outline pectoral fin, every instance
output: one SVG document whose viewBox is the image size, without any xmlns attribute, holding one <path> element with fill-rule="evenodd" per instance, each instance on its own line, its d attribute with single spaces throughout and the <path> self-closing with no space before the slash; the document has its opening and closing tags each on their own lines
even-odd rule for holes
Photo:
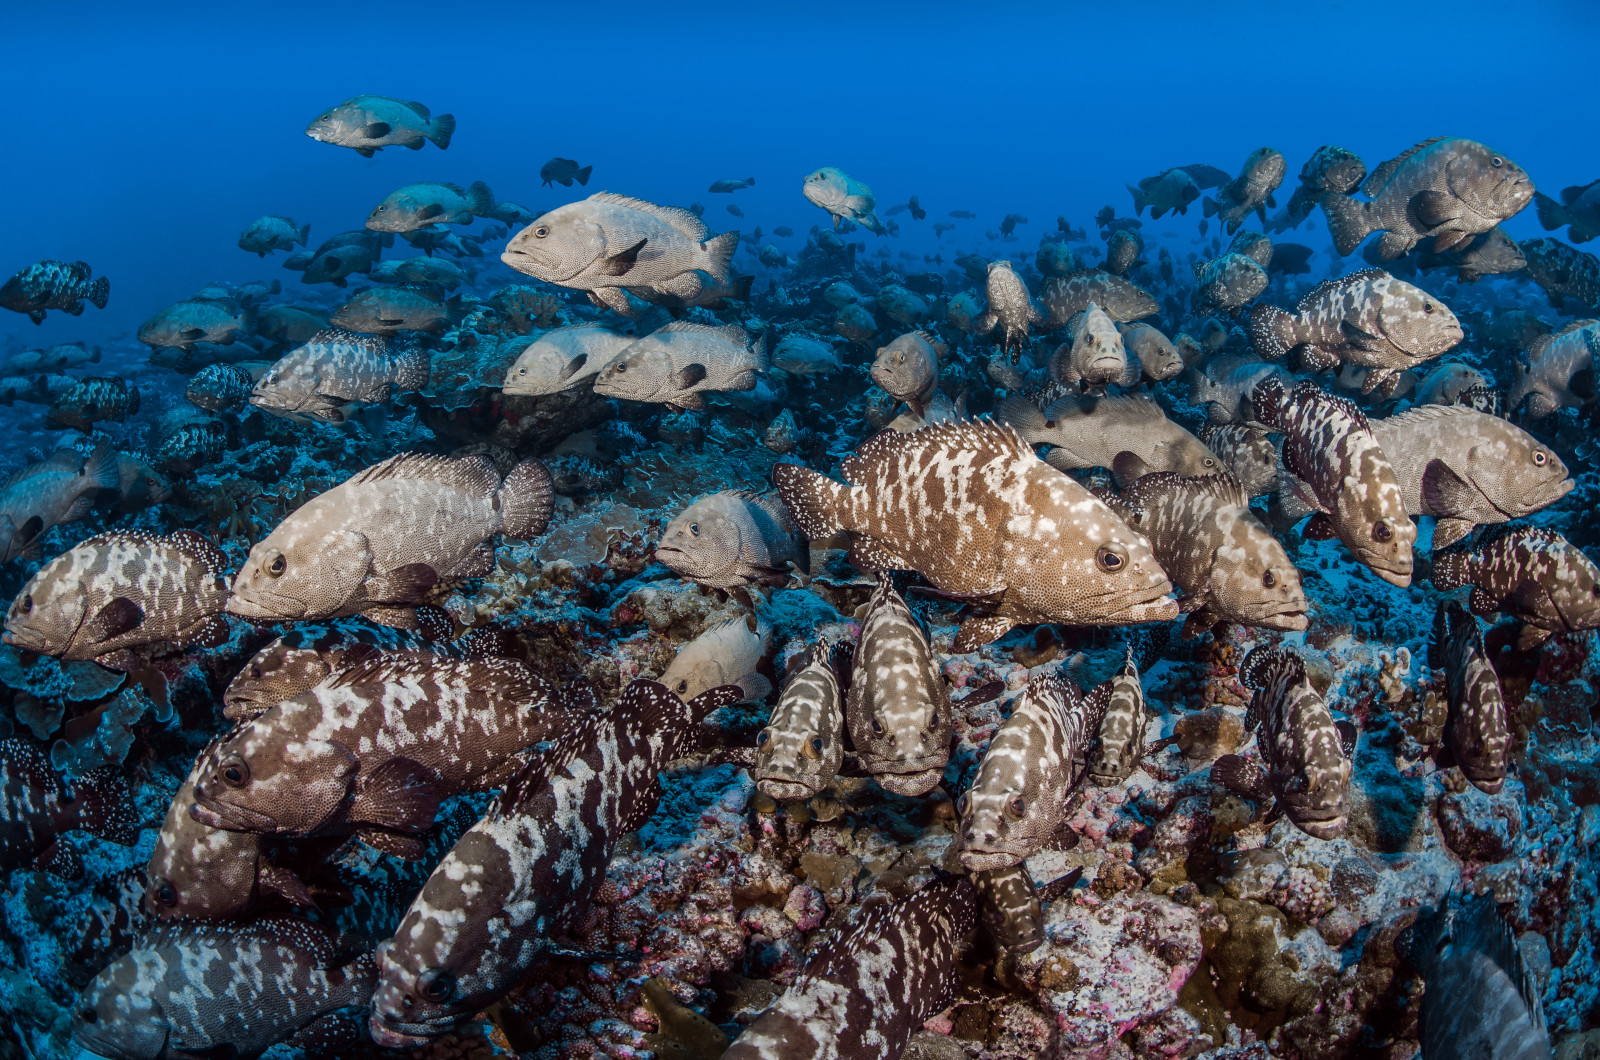
<svg viewBox="0 0 1600 1060">
<path fill-rule="evenodd" d="M 623 276 L 633 269 L 637 261 L 638 255 L 648 242 L 646 238 L 605 258 L 599 270 L 602 274 L 610 276 Z"/>
</svg>

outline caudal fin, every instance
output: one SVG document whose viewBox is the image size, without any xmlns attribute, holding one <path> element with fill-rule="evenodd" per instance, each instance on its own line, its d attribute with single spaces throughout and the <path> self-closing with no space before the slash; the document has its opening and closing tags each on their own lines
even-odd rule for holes
<svg viewBox="0 0 1600 1060">
<path fill-rule="evenodd" d="M 508 537 L 526 540 L 542 534 L 548 525 L 554 509 L 554 494 L 552 481 L 548 471 L 538 459 L 530 458 L 519 463 L 507 474 L 498 491 L 499 504 L 502 514 L 501 532 Z"/>
<path fill-rule="evenodd" d="M 456 120 L 452 114 L 442 114 L 432 119 L 427 137 L 441 150 L 448 148 L 456 128 Z"/>
<path fill-rule="evenodd" d="M 1337 192 L 1326 192 L 1321 201 L 1327 223 L 1336 248 L 1341 256 L 1351 254 L 1373 230 L 1368 219 L 1365 203 Z"/>
<path fill-rule="evenodd" d="M 297 244 L 301 246 L 308 245 L 309 232 L 311 227 L 309 223 L 298 226 L 297 234 L 291 241 L 292 244 Z"/>
<path fill-rule="evenodd" d="M 1219 206 L 1216 200 L 1209 197 L 1203 198 L 1203 216 L 1207 218 L 1216 215 L 1219 211 Z"/>
<path fill-rule="evenodd" d="M 107 304 L 109 293 L 109 279 L 103 276 L 92 281 L 88 287 L 87 297 L 97 308 L 104 309 Z"/>
<path fill-rule="evenodd" d="M 1260 356 L 1271 359 L 1279 359 L 1286 355 L 1291 346 L 1291 337 L 1288 333 L 1292 320 L 1291 314 L 1277 307 L 1262 303 L 1258 303 L 1249 309 L 1249 328 L 1253 347 Z"/>
<path fill-rule="evenodd" d="M 779 463 L 773 469 L 772 475 L 782 500 L 807 538 L 814 541 L 828 538 L 846 528 L 845 517 L 849 507 L 849 487 L 799 464 Z"/>
<path fill-rule="evenodd" d="M 739 244 L 740 234 L 737 230 L 723 233 L 703 243 L 709 259 L 705 269 L 720 284 L 726 284 L 730 281 L 732 258 Z"/>
<path fill-rule="evenodd" d="M 1133 197 L 1135 209 L 1135 216 L 1139 216 L 1142 210 L 1149 204 L 1142 190 L 1130 185 L 1124 185 Z"/>
<path fill-rule="evenodd" d="M 589 180 L 593 167 L 590 165 L 577 170 L 575 174 L 577 180 L 580 185 L 586 186 Z"/>
<path fill-rule="evenodd" d="M 466 196 L 469 210 L 475 217 L 489 217 L 496 206 L 496 200 L 490 188 L 483 181 L 476 181 L 467 189 Z"/>
<path fill-rule="evenodd" d="M 749 301 L 751 296 L 751 290 L 754 279 L 754 275 L 749 276 L 734 276 L 731 292 L 727 297 L 740 301 Z"/>
<path fill-rule="evenodd" d="M 138 822 L 130 791 L 124 779 L 116 769 L 108 766 L 87 772 L 74 786 L 76 817 L 78 826 L 103 840 L 125 846 L 132 846 L 138 839 Z"/>
<path fill-rule="evenodd" d="M 1534 202 L 1538 219 L 1545 231 L 1552 231 L 1572 222 L 1572 216 L 1561 203 L 1537 190 L 1534 195 Z"/>
<path fill-rule="evenodd" d="M 419 345 L 414 345 L 402 352 L 397 359 L 395 385 L 401 389 L 413 391 L 427 387 L 431 372 L 431 362 L 429 352 Z"/>
</svg>

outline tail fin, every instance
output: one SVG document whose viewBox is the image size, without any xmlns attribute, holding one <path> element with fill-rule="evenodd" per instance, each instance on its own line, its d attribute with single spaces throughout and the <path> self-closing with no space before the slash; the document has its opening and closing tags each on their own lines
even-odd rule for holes
<svg viewBox="0 0 1600 1060">
<path fill-rule="evenodd" d="M 1207 218 L 1216 215 L 1219 211 L 1219 206 L 1216 200 L 1209 197 L 1203 198 L 1203 216 Z"/>
<path fill-rule="evenodd" d="M 773 468 L 772 475 L 782 500 L 807 538 L 814 541 L 825 539 L 846 528 L 843 518 L 850 506 L 849 487 L 799 464 L 779 463 Z"/>
<path fill-rule="evenodd" d="M 87 297 L 97 308 L 104 309 L 107 304 L 109 293 L 109 279 L 103 276 L 92 281 L 89 286 Z"/>
<path fill-rule="evenodd" d="M 427 137 L 441 150 L 448 148 L 456 128 L 456 120 L 452 114 L 442 114 L 432 119 Z"/>
<path fill-rule="evenodd" d="M 494 209 L 496 201 L 491 189 L 483 181 L 476 181 L 467 189 L 466 198 L 470 212 L 477 217 L 488 217 Z"/>
<path fill-rule="evenodd" d="M 74 786 L 76 819 L 78 826 L 103 840 L 125 846 L 132 846 L 138 839 L 138 822 L 130 791 L 124 779 L 114 767 L 107 766 L 87 772 Z"/>
<path fill-rule="evenodd" d="M 498 491 L 497 497 L 502 514 L 501 532 L 508 537 L 525 540 L 541 535 L 549 523 L 554 507 L 554 494 L 552 481 L 548 471 L 538 459 L 530 458 L 519 463 L 507 474 Z"/>
<path fill-rule="evenodd" d="M 770 357 L 768 352 L 765 331 L 756 337 L 756 339 L 750 348 L 755 358 L 756 363 L 754 369 L 758 374 L 765 375 L 769 373 L 771 368 Z"/>
<path fill-rule="evenodd" d="M 581 186 L 586 186 L 589 180 L 593 167 L 590 165 L 577 170 L 575 175 L 578 182 Z"/>
<path fill-rule="evenodd" d="M 1130 185 L 1124 185 L 1133 197 L 1135 209 L 1134 212 L 1137 217 L 1141 212 L 1149 203 L 1145 197 L 1143 191 Z"/>
<path fill-rule="evenodd" d="M 412 391 L 419 390 L 427 386 L 431 375 L 431 359 L 428 351 L 419 345 L 414 345 L 402 352 L 398 357 L 394 382 L 400 389 Z"/>
<path fill-rule="evenodd" d="M 754 276 L 734 276 L 731 293 L 727 297 L 740 301 L 750 301 L 751 293 Z"/>
<path fill-rule="evenodd" d="M 311 224 L 307 223 L 299 226 L 296 236 L 292 238 L 291 243 L 293 244 L 297 243 L 301 246 L 307 246 Z"/>
<path fill-rule="evenodd" d="M 137 414 L 140 408 L 140 393 L 137 386 L 129 386 L 129 400 L 125 415 L 129 416 Z"/>
<path fill-rule="evenodd" d="M 1321 201 L 1328 227 L 1340 256 L 1350 255 L 1372 231 L 1366 213 L 1366 203 L 1336 192 L 1326 192 Z"/>
<path fill-rule="evenodd" d="M 739 245 L 740 233 L 736 230 L 723 233 L 703 243 L 709 259 L 706 269 L 720 285 L 729 282 L 731 274 L 731 264 L 734 253 Z"/>
<path fill-rule="evenodd" d="M 1561 203 L 1537 190 L 1534 195 L 1534 201 L 1539 222 L 1545 231 L 1552 231 L 1571 223 L 1572 219 L 1571 215 Z"/>
<path fill-rule="evenodd" d="M 1285 333 L 1291 321 L 1291 314 L 1277 307 L 1262 303 L 1257 303 L 1249 309 L 1249 329 L 1253 346 L 1260 356 L 1271 359 L 1280 359 L 1286 355 L 1290 347 L 1289 337 Z"/>
</svg>

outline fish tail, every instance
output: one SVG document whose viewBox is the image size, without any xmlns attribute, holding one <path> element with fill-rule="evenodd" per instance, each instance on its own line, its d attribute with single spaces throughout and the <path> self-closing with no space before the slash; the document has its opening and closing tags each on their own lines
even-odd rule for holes
<svg viewBox="0 0 1600 1060">
<path fill-rule="evenodd" d="M 414 345 L 403 351 L 397 359 L 396 366 L 395 385 L 401 389 L 411 391 L 419 390 L 427 386 L 431 373 L 431 363 L 428 351 L 419 345 Z"/>
<path fill-rule="evenodd" d="M 452 114 L 441 114 L 431 120 L 429 130 L 426 135 L 441 150 L 448 148 L 456 128 L 456 120 Z"/>
<path fill-rule="evenodd" d="M 736 230 L 723 233 L 707 241 L 703 245 L 709 260 L 705 269 L 720 284 L 728 284 L 731 274 L 731 266 L 733 255 L 739 244 L 740 233 Z"/>
<path fill-rule="evenodd" d="M 593 166 L 589 165 L 583 167 L 575 172 L 575 176 L 580 186 L 586 186 L 590 178 Z"/>
<path fill-rule="evenodd" d="M 125 416 L 135 415 L 139 412 L 141 400 L 139 390 L 137 386 L 130 386 L 128 392 L 129 395 L 127 408 L 125 412 Z"/>
<path fill-rule="evenodd" d="M 1148 205 L 1148 201 L 1141 190 L 1131 185 L 1124 185 L 1133 197 L 1135 209 L 1135 215 L 1138 216 L 1144 208 Z"/>
<path fill-rule="evenodd" d="M 496 200 L 489 186 L 484 181 L 476 181 L 467 189 L 466 196 L 469 212 L 478 217 L 488 217 L 495 207 Z"/>
<path fill-rule="evenodd" d="M 1269 375 L 1259 380 L 1250 392 L 1250 403 L 1256 420 L 1269 426 L 1279 426 L 1289 399 L 1283 380 L 1276 375 Z"/>
<path fill-rule="evenodd" d="M 114 767 L 107 766 L 92 770 L 82 776 L 74 786 L 74 808 L 78 826 L 100 839 L 125 846 L 132 846 L 137 840 L 139 831 L 137 817 L 129 788 L 124 779 Z"/>
<path fill-rule="evenodd" d="M 501 532 L 507 537 L 526 540 L 542 534 L 547 526 L 554 509 L 554 494 L 552 481 L 548 471 L 537 458 L 529 458 L 516 465 L 506 476 L 499 488 L 497 498 L 502 516 Z"/>
<path fill-rule="evenodd" d="M 89 285 L 87 292 L 87 297 L 98 309 L 104 309 L 107 305 L 109 293 L 109 279 L 103 276 L 92 281 Z"/>
<path fill-rule="evenodd" d="M 1258 302 L 1249 309 L 1249 327 L 1252 343 L 1258 355 L 1271 359 L 1280 359 L 1286 355 L 1291 345 L 1290 338 L 1286 333 L 1292 324 L 1292 315 L 1278 307 Z"/>
<path fill-rule="evenodd" d="M 1210 197 L 1205 197 L 1202 202 L 1203 208 L 1203 216 L 1207 218 L 1211 217 L 1217 214 L 1220 208 L 1216 200 Z"/>
<path fill-rule="evenodd" d="M 1365 203 L 1337 192 L 1326 192 L 1321 201 L 1330 233 L 1341 256 L 1350 255 L 1372 230 L 1367 214 Z"/>
<path fill-rule="evenodd" d="M 292 245 L 296 243 L 301 246 L 307 246 L 309 237 L 310 223 L 306 223 L 298 227 L 297 235 L 291 241 Z"/>
<path fill-rule="evenodd" d="M 1544 230 L 1552 231 L 1571 223 L 1572 218 L 1568 210 L 1556 200 L 1536 190 L 1534 197 L 1537 217 Z"/>
<path fill-rule="evenodd" d="M 850 507 L 849 487 L 799 464 L 781 463 L 773 468 L 772 474 L 780 496 L 801 529 L 810 540 L 824 540 L 846 528 L 845 518 Z"/>
<path fill-rule="evenodd" d="M 728 297 L 738 301 L 750 301 L 753 282 L 755 278 L 752 274 L 747 276 L 734 276 L 732 284 L 732 292 Z"/>
</svg>

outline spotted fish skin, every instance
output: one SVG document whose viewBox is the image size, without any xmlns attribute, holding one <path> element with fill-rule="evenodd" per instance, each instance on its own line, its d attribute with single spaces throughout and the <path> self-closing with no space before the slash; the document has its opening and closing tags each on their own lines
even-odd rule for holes
<svg viewBox="0 0 1600 1060">
<path fill-rule="evenodd" d="M 1312 537 L 1337 536 L 1358 560 L 1384 580 L 1401 587 L 1410 585 L 1416 527 L 1408 516 L 1398 479 L 1363 413 L 1351 401 L 1331 395 L 1307 380 L 1288 390 L 1276 376 L 1258 381 L 1251 395 L 1258 419 L 1265 425 L 1284 434 L 1283 460 L 1286 470 L 1298 480 L 1293 487 L 1303 500 L 1320 513 L 1305 532 Z"/>
<path fill-rule="evenodd" d="M 1091 302 L 1097 304 L 1114 322 L 1125 323 L 1151 316 L 1160 310 L 1160 305 L 1147 291 L 1130 281 L 1101 269 L 1085 269 L 1049 279 L 1040 290 L 1040 301 L 1048 310 L 1048 318 L 1042 330 L 1055 330 L 1064 326 L 1079 313 L 1085 311 Z"/>
<path fill-rule="evenodd" d="M 181 530 L 164 537 L 141 531 L 118 531 L 91 537 L 42 567 L 13 602 L 6 615 L 4 641 L 23 650 L 74 660 L 93 660 L 115 669 L 131 669 L 139 663 L 135 649 L 156 645 L 216 647 L 230 636 L 223 612 L 229 599 L 226 556 L 212 541 L 193 531 Z"/>
<path fill-rule="evenodd" d="M 1549 1060 L 1552 1052 L 1537 979 L 1523 958 L 1510 926 L 1502 919 L 1491 894 L 1485 893 L 1463 900 L 1453 891 L 1438 909 L 1420 916 L 1404 938 L 1412 960 L 1426 982 L 1419 1014 L 1419 1035 L 1425 1057 L 1492 1057 L 1496 1060 Z"/>
<path fill-rule="evenodd" d="M 569 695 L 511 659 L 448 659 L 426 652 L 383 653 L 331 676 L 309 692 L 273 706 L 226 738 L 217 749 L 214 766 L 195 780 L 196 818 L 221 828 L 301 837 L 331 831 L 353 832 L 378 849 L 404 857 L 420 853 L 420 833 L 432 825 L 440 802 L 459 793 L 501 787 L 520 764 L 516 754 L 575 722 L 591 694 L 585 684 Z"/>
<path fill-rule="evenodd" d="M 909 796 L 924 795 L 938 784 L 949 757 L 954 718 L 940 668 L 921 628 L 887 574 L 880 574 L 876 588 L 868 603 L 855 656 L 853 677 L 846 695 L 845 719 L 862 765 L 887 791 Z"/>
<path fill-rule="evenodd" d="M 1542 237 L 1519 242 L 1518 246 L 1527 259 L 1526 271 L 1529 278 L 1548 293 L 1556 304 L 1569 298 L 1583 306 L 1585 312 L 1600 311 L 1600 259 L 1559 239 Z"/>
<path fill-rule="evenodd" d="M 1009 261 L 1003 260 L 988 263 L 986 283 L 987 308 L 975 323 L 975 334 L 984 335 L 997 328 L 1001 330 L 1001 348 L 1015 365 L 1029 345 L 1029 328 L 1044 324 L 1045 318 L 1031 298 L 1026 285 L 1013 269 Z"/>
<path fill-rule="evenodd" d="M 509 782 L 483 819 L 467 831 L 433 872 L 391 938 L 378 948 L 379 984 L 373 998 L 369 1027 L 375 1042 L 391 1047 L 423 1045 L 498 999 L 519 982 L 548 947 L 550 933 L 582 912 L 602 879 L 619 839 L 648 820 L 659 800 L 659 772 L 689 747 L 697 720 L 741 698 L 737 687 L 718 687 L 686 703 L 659 683 L 636 679 L 610 711 L 588 716 L 564 731 Z"/>
<path fill-rule="evenodd" d="M 1551 634 L 1600 628 L 1600 571 L 1587 555 L 1559 534 L 1547 529 L 1507 524 L 1489 529 L 1475 547 L 1460 545 L 1434 555 L 1434 587 L 1447 592 L 1469 584 L 1474 587 L 1468 603 L 1474 614 L 1482 616 L 1501 612 L 1510 614 L 1526 623 L 1516 644 L 1521 651 L 1540 646 Z"/>
<path fill-rule="evenodd" d="M 879 433 L 842 464 L 847 486 L 795 464 L 778 464 L 772 472 L 781 496 L 810 540 L 821 540 L 843 529 L 853 532 L 852 561 L 871 569 L 917 570 L 939 590 L 962 599 L 995 601 L 988 613 L 967 618 L 957 635 L 954 651 L 968 653 L 1020 624 L 1045 622 L 1096 625 L 1166 621 L 1178 613 L 1170 585 L 1145 540 L 1078 483 L 1043 462 L 1015 430 L 983 419 L 936 425 L 907 434 Z"/>
<path fill-rule="evenodd" d="M 1023 956 L 1036 950 L 1045 940 L 1044 921 L 1038 891 L 1028 870 L 1023 864 L 1006 868 L 974 872 L 970 876 L 979 898 L 980 920 L 996 947 L 1003 955 L 1015 957 Z"/>
<path fill-rule="evenodd" d="M 1250 328 L 1253 345 L 1259 355 L 1276 359 L 1295 349 L 1306 367 L 1318 371 L 1344 363 L 1369 369 L 1362 386 L 1364 394 L 1376 390 L 1385 398 L 1394 392 L 1400 374 L 1442 354 L 1460 342 L 1465 334 L 1456 316 L 1436 297 L 1381 270 L 1369 269 L 1323 281 L 1301 298 L 1294 313 L 1264 304 L 1251 310 Z"/>
<path fill-rule="evenodd" d="M 9 871 L 32 862 L 58 875 L 71 878 L 81 874 L 82 864 L 74 851 L 58 840 L 61 833 L 80 829 L 120 845 L 132 845 L 138 837 L 135 811 L 124 781 L 109 767 L 94 770 L 79 778 L 71 792 L 41 753 L 22 739 L 0 739 L 0 867 Z"/>
<path fill-rule="evenodd" d="M 21 270 L 0 286 L 0 306 L 29 316 L 34 324 L 43 324 L 47 310 L 54 309 L 76 316 L 83 312 L 85 299 L 103 310 L 108 302 L 109 282 L 105 276 L 91 280 L 92 270 L 87 263 L 80 261 L 69 263 L 52 260 L 43 260 Z"/>
<path fill-rule="evenodd" d="M 1266 432 L 1241 424 L 1207 424 L 1198 435 L 1204 443 L 1219 459 L 1220 463 L 1234 475 L 1251 498 L 1274 491 L 1278 480 L 1277 469 L 1278 456 L 1277 450 Z"/>
<path fill-rule="evenodd" d="M 783 996 L 751 1024 L 730 1047 L 721 1060 L 893 1060 L 901 1055 L 917 1028 L 949 1004 L 957 987 L 956 962 L 962 942 L 976 926 L 977 900 L 972 884 L 964 878 L 950 877 L 934 881 L 904 899 L 870 907 L 815 952 Z"/>
<path fill-rule="evenodd" d="M 1253 648 L 1240 668 L 1240 682 L 1254 691 L 1245 719 L 1246 731 L 1258 731 L 1258 749 L 1267 771 L 1265 779 L 1252 775 L 1252 768 L 1238 755 L 1223 755 L 1213 766 L 1213 775 L 1232 791 L 1257 798 L 1276 797 L 1279 807 L 1304 833 L 1327 840 L 1341 835 L 1348 821 L 1348 790 L 1353 766 L 1344 749 L 1345 734 L 1336 726 L 1322 698 L 1309 683 L 1302 658 L 1290 651 L 1262 647 Z"/>
<path fill-rule="evenodd" d="M 957 800 L 959 857 L 968 872 L 1008 868 L 1042 849 L 1065 821 L 1068 799 L 1084 778 L 1091 741 L 1099 731 L 1109 699 L 1110 684 L 1100 686 L 1095 697 L 1085 696 L 1070 680 L 1052 673 L 1035 676 L 1016 700 L 1011 716 L 997 731 L 985 753 L 972 787 Z"/>
<path fill-rule="evenodd" d="M 1111 786 L 1127 779 L 1139 765 L 1144 753 L 1147 714 L 1140 676 L 1130 647 L 1125 664 L 1121 671 L 1110 679 L 1104 715 L 1089 750 L 1087 778 L 1098 786 Z"/>
<path fill-rule="evenodd" d="M 751 772 L 759 790 L 773 799 L 790 800 L 810 798 L 832 781 L 843 761 L 845 721 L 837 656 L 843 654 L 842 647 L 821 640 L 809 649 L 805 662 L 785 683 L 767 726 L 758 734 L 755 762 Z"/>
<path fill-rule="evenodd" d="M 1147 536 L 1162 568 L 1184 594 L 1178 607 L 1189 616 L 1183 630 L 1185 638 L 1193 638 L 1222 622 L 1289 631 L 1307 629 L 1307 602 L 1299 574 L 1281 543 L 1251 510 L 1244 489 L 1231 474 L 1187 478 L 1168 472 L 1144 475 L 1117 496 L 1104 499 L 1133 528 Z"/>
<path fill-rule="evenodd" d="M 140 408 L 140 394 L 137 386 L 130 386 L 123 378 L 112 376 L 85 377 L 76 382 L 53 402 L 46 416 L 53 425 L 69 427 L 88 432 L 94 423 L 106 420 L 124 421 L 130 415 L 136 414 Z"/>
<path fill-rule="evenodd" d="M 1449 704 L 1444 737 L 1447 745 L 1466 778 L 1489 795 L 1500 792 L 1509 769 L 1511 740 L 1501 686 L 1487 653 L 1478 623 L 1458 602 L 1448 601 L 1440 604 L 1429 649 L 1429 667 L 1445 670 Z"/>
<path fill-rule="evenodd" d="M 356 333 L 335 326 L 322 331 L 275 362 L 254 386 L 248 398 L 251 404 L 273 415 L 301 422 L 344 423 L 351 403 L 384 403 L 397 391 L 419 389 L 427 385 L 430 373 L 430 355 L 419 346 L 398 348 L 387 336 Z"/>
<path fill-rule="evenodd" d="M 200 1056 L 253 1056 L 300 1033 L 312 1034 L 337 1021 L 339 1010 L 364 1007 L 376 979 L 370 953 L 343 962 L 337 941 L 327 926 L 289 917 L 272 917 L 248 923 L 224 924 L 170 923 L 147 930 L 130 952 L 101 971 L 78 999 L 73 1034 L 76 1044 L 99 1055 L 126 1060 Z"/>
<path fill-rule="evenodd" d="M 1580 408 L 1593 400 L 1578 381 L 1593 378 L 1596 364 L 1600 359 L 1600 320 L 1584 319 L 1568 324 L 1552 334 L 1537 334 L 1529 342 L 1522 359 L 1513 366 L 1513 377 L 1506 396 L 1506 407 L 1513 411 L 1524 411 L 1532 418 L 1541 419 L 1568 407 Z"/>
</svg>

